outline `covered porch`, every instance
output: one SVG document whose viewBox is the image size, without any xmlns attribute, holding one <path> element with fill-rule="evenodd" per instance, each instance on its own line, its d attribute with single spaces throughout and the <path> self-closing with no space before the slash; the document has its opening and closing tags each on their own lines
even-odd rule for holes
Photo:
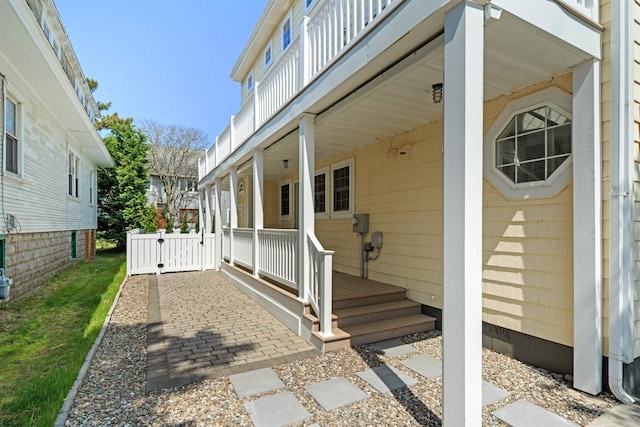
<svg viewBox="0 0 640 427">
<path fill-rule="evenodd" d="M 380 20 L 311 79 L 304 75 L 297 93 L 282 104 L 281 109 L 243 140 L 234 142 L 235 131 L 231 122 L 230 154 L 213 160 L 214 169 L 204 165 L 202 201 L 220 218 L 221 191 L 230 192 L 229 228 L 223 232 L 221 221 L 216 220 L 216 234 L 227 260 L 219 265 L 247 294 L 270 301 L 275 306 L 286 307 L 280 288 L 256 291 L 260 276 L 296 285 L 299 302 L 307 303 L 319 319 L 319 335 L 327 339 L 333 335 L 334 270 L 357 276 L 360 245 L 350 224 L 353 214 L 370 213 L 375 229 L 384 232 L 383 256 L 375 270 L 375 278 L 405 289 L 409 297 L 443 312 L 445 390 L 479 389 L 479 381 L 483 294 L 483 208 L 484 160 L 494 161 L 495 151 L 485 152 L 485 133 L 510 99 L 559 85 L 569 99 L 573 137 L 572 161 L 588 167 L 566 168 L 573 185 L 563 187 L 576 211 L 568 214 L 574 233 L 572 259 L 593 260 L 586 269 L 583 264 L 574 273 L 575 297 L 583 309 L 574 311 L 574 335 L 576 387 L 593 392 L 601 388 L 597 365 L 601 363 L 600 331 L 599 271 L 600 177 L 598 144 L 600 31 L 597 24 L 570 2 L 548 1 L 534 11 L 519 1 L 450 2 L 444 7 L 418 2 L 399 2 L 382 14 Z M 306 329 L 305 310 L 285 309 L 279 319 L 311 340 L 312 328 Z M 330 184 L 324 188 L 325 200 L 320 199 L 316 177 L 324 173 Z M 468 399 L 461 414 L 477 412 L 477 399 Z M 445 398 L 445 409 L 455 421 L 454 408 Z M 248 193 L 244 202 L 239 203 L 239 188 Z M 304 64 L 305 50 L 300 51 L 300 64 Z"/>
</svg>

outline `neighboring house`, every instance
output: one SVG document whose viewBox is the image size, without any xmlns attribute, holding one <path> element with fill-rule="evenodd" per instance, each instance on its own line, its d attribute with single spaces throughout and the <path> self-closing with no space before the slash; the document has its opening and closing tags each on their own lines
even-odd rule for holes
<svg viewBox="0 0 640 427">
<path fill-rule="evenodd" d="M 623 401 L 640 386 L 640 257 L 638 137 L 638 48 L 640 6 L 637 2 L 582 0 L 423 0 L 269 0 L 230 76 L 241 84 L 242 107 L 199 163 L 201 200 L 206 203 L 231 190 L 231 229 L 215 228 L 222 273 L 301 335 L 322 346 L 341 333 L 331 325 L 331 298 L 320 294 L 344 275 L 368 275 L 360 263 L 362 240 L 383 244 L 376 260 L 367 263 L 369 279 L 405 288 L 408 298 L 421 304 L 423 312 L 442 320 L 444 339 L 444 422 L 459 426 L 479 412 L 481 344 L 553 371 L 572 374 L 574 388 L 596 394 L 608 386 Z M 282 294 L 265 285 L 265 279 L 292 287 L 299 300 L 310 305 L 303 310 L 287 309 Z M 307 322 L 311 310 L 319 319 L 319 332 Z M 332 262 L 334 282 L 326 267 Z"/>
<path fill-rule="evenodd" d="M 174 215 L 174 227 L 179 229 L 182 222 L 186 219 L 190 229 L 194 229 L 197 222 L 199 205 L 197 184 L 198 178 L 198 157 L 204 154 L 200 149 L 189 153 L 184 153 L 185 148 L 176 149 L 160 146 L 151 148 L 156 151 L 156 156 L 148 155 L 149 179 L 146 194 L 148 204 L 155 204 L 156 208 L 163 210 L 170 208 Z M 172 156 L 171 151 L 179 152 Z"/>
<path fill-rule="evenodd" d="M 0 266 L 13 281 L 11 296 L 21 295 L 44 283 L 57 272 L 80 260 L 91 259 L 95 256 L 95 244 L 97 221 L 97 167 L 112 167 L 111 158 L 93 124 L 98 109 L 53 2 L 36 0 L 2 0 L 0 4 L 0 110 L 0 133 L 2 137 L 2 161 L 0 241 Z"/>
</svg>

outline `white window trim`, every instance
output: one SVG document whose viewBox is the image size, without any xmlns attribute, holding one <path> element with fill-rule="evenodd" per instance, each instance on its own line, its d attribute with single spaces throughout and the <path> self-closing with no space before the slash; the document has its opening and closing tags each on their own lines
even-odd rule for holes
<svg viewBox="0 0 640 427">
<path fill-rule="evenodd" d="M 80 158 L 74 150 L 70 149 L 69 148 L 67 156 L 67 196 L 74 200 L 80 200 L 81 192 L 80 194 L 81 171 L 81 163 Z M 74 173 L 72 176 L 72 194 L 69 194 L 68 177 L 69 172 L 69 168 L 70 156 L 73 156 L 74 169 Z"/>
<path fill-rule="evenodd" d="M 305 12 L 307 13 L 311 11 L 316 5 L 317 3 L 318 5 L 318 0 L 313 0 L 307 5 L 305 0 Z"/>
<path fill-rule="evenodd" d="M 485 136 L 484 143 L 484 177 L 508 199 L 548 198 L 557 196 L 568 184 L 572 178 L 573 142 L 572 143 L 572 153 L 563 163 L 547 180 L 515 184 L 495 167 L 496 150 L 495 141 L 506 124 L 517 114 L 546 105 L 551 107 L 572 120 L 572 96 L 556 87 L 551 87 L 530 95 L 511 101 L 497 118 Z"/>
<path fill-rule="evenodd" d="M 292 12 L 290 9 L 285 18 L 281 23 L 280 28 L 280 40 L 282 51 L 282 53 L 286 52 L 290 48 L 293 43 L 294 39 L 294 28 L 293 23 Z M 289 20 L 290 26 L 290 37 L 289 44 L 284 48 L 284 26 L 288 19 Z"/>
<path fill-rule="evenodd" d="M 331 165 L 329 177 L 330 177 L 330 215 L 332 219 L 351 218 L 354 212 L 355 190 L 355 158 L 349 158 Z M 334 192 L 333 183 L 334 179 L 333 174 L 335 170 L 342 168 L 349 165 L 349 210 L 345 211 L 334 211 Z"/>
<path fill-rule="evenodd" d="M 332 181 L 330 172 L 330 168 L 327 166 L 322 168 L 316 169 L 314 175 L 314 211 L 316 219 L 330 219 L 330 209 L 332 197 L 331 185 Z M 324 174 L 325 174 L 325 212 L 315 212 L 315 177 Z"/>
<path fill-rule="evenodd" d="M 273 63 L 273 56 L 274 50 L 273 52 L 272 42 L 270 41 L 267 46 L 264 50 L 263 53 L 264 69 L 267 70 Z M 266 61 L 266 54 L 269 49 L 271 52 L 271 57 L 268 63 Z"/>
<path fill-rule="evenodd" d="M 23 149 L 24 145 L 23 136 L 23 119 L 23 105 L 11 92 L 7 91 L 6 98 L 2 98 L 2 116 L 0 116 L 0 120 L 5 120 L 6 110 L 6 99 L 9 99 L 15 106 L 15 135 L 13 135 L 17 140 L 17 166 L 18 172 L 15 173 L 6 169 L 6 138 L 5 134 L 7 133 L 6 124 L 3 130 L 4 133 L 0 136 L 2 140 L 2 170 L 5 174 L 6 177 L 10 177 L 22 179 L 23 175 Z"/>
<path fill-rule="evenodd" d="M 291 220 L 293 217 L 293 196 L 294 188 L 293 181 L 290 179 L 282 181 L 280 180 L 278 190 L 278 199 L 279 203 L 278 206 L 279 216 L 281 220 Z M 289 184 L 289 215 L 283 215 L 282 210 L 282 187 Z"/>
</svg>

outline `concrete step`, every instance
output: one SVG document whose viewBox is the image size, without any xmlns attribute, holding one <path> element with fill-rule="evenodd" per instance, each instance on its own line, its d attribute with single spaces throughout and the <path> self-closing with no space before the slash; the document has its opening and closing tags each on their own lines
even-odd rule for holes
<svg viewBox="0 0 640 427">
<path fill-rule="evenodd" d="M 413 333 L 427 331 L 435 327 L 436 318 L 420 314 L 414 314 L 391 319 L 379 320 L 365 324 L 361 324 L 349 326 L 342 328 L 337 328 L 333 330 L 334 335 L 330 337 L 321 337 L 318 332 L 312 332 L 312 338 L 316 347 L 320 348 L 324 351 L 331 351 L 346 347 L 380 341 L 398 337 Z"/>
</svg>

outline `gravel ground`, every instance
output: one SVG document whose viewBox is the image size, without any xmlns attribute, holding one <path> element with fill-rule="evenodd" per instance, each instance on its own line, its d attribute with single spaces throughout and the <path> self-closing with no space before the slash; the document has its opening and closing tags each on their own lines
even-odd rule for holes
<svg viewBox="0 0 640 427">
<path fill-rule="evenodd" d="M 284 391 L 280 390 L 240 399 L 236 396 L 228 376 L 152 393 L 146 393 L 146 334 L 147 276 L 135 276 L 127 280 L 107 331 L 69 413 L 66 426 L 99 426 L 110 425 L 127 426 L 150 425 L 197 426 L 243 426 L 252 424 L 243 404 L 254 399 Z M 416 378 L 420 377 L 397 362 L 421 354 L 442 358 L 442 343 L 439 331 L 432 332 L 405 336 L 400 339 L 419 350 L 411 355 L 389 358 L 364 345 L 276 366 L 274 370 L 286 386 L 312 415 L 310 420 L 294 425 L 372 425 L 405 426 L 418 425 L 441 426 L 442 404 L 442 379 L 420 379 L 419 384 L 383 396 L 357 376 L 356 372 L 388 362 Z M 569 388 L 567 382 L 543 370 L 531 367 L 509 357 L 483 349 L 483 378 L 512 394 L 505 399 L 483 409 L 483 425 L 490 426 L 506 425 L 490 414 L 498 408 L 521 398 L 585 426 L 617 402 L 609 393 L 594 398 Z M 304 389 L 308 384 L 343 376 L 369 395 L 369 399 L 329 412 L 320 407 Z"/>
</svg>

